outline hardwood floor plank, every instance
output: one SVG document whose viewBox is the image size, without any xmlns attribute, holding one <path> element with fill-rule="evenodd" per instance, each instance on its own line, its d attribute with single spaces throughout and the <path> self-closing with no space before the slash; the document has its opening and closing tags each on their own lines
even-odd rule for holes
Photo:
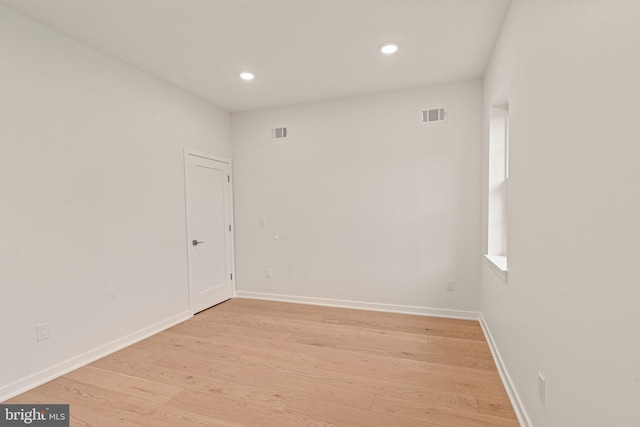
<svg viewBox="0 0 640 427">
<path fill-rule="evenodd" d="M 333 399 L 334 402 L 361 408 L 370 408 L 374 393 L 420 402 L 429 402 L 435 405 L 439 405 L 458 408 L 456 393 L 441 389 L 430 387 L 406 377 L 400 382 L 393 373 L 375 376 L 352 374 L 343 371 L 339 372 L 310 366 L 298 366 L 279 364 L 269 360 L 263 360 L 248 358 L 241 358 L 242 363 L 258 372 L 284 373 L 296 381 L 306 381 L 316 384 L 323 384 L 329 387 L 339 387 L 343 389 L 350 389 L 359 396 L 370 395 L 370 398 L 358 404 L 344 400 Z"/>
<path fill-rule="evenodd" d="M 213 361 L 219 361 L 223 362 L 237 360 L 239 356 L 232 351 L 226 351 L 225 347 L 221 346 L 207 338 L 201 338 L 179 334 L 175 334 L 170 331 L 165 331 L 165 333 L 155 335 L 139 343 L 133 345 L 133 347 L 143 349 L 150 349 L 155 352 L 161 351 L 171 354 L 188 354 L 200 358 Z"/>
<path fill-rule="evenodd" d="M 505 397 L 496 397 L 483 395 L 476 397 L 477 401 L 478 409 L 480 413 L 498 416 L 506 418 L 517 419 L 509 399 Z"/>
<path fill-rule="evenodd" d="M 222 349 L 230 350 L 239 346 L 246 347 L 252 347 L 267 350 L 283 352 L 288 352 L 295 355 L 318 356 L 341 353 L 347 357 L 354 354 L 354 351 L 358 353 L 364 353 L 357 348 L 353 350 L 353 346 L 348 346 L 352 349 L 343 351 L 336 348 L 326 348 L 299 343 L 295 342 L 295 340 L 289 341 L 289 339 L 282 341 L 277 341 L 257 338 L 247 337 L 223 333 L 215 333 L 209 336 L 209 340 L 216 340 L 216 346 Z M 308 337 L 311 339 L 315 338 L 320 340 L 331 339 L 331 337 L 319 337 Z M 347 343 L 347 339 L 341 341 Z"/>
<path fill-rule="evenodd" d="M 247 356 L 252 357 L 265 358 L 277 361 L 299 364 L 315 365 L 322 360 L 321 356 L 308 352 L 302 352 L 288 347 L 281 349 L 263 346 L 259 344 L 255 345 L 241 344 L 232 344 L 227 348 L 233 348 L 237 353 L 243 355 L 240 357 Z"/>
<path fill-rule="evenodd" d="M 456 393 L 456 397 L 459 409 L 467 411 L 474 413 L 480 413 L 476 396 L 458 393 Z"/>
<path fill-rule="evenodd" d="M 263 306 L 269 306 L 269 317 L 273 317 L 285 319 L 294 319 L 316 321 L 320 321 L 324 315 L 316 313 L 312 310 L 306 310 L 306 307 L 314 307 L 312 306 L 300 305 L 304 308 L 299 308 L 289 307 L 296 304 L 291 304 L 267 301 L 260 301 L 260 304 L 257 306 L 241 303 L 233 305 L 226 304 L 229 302 L 235 302 L 232 300 L 218 306 L 220 310 L 241 313 L 263 315 L 265 309 Z M 287 306 L 281 306 L 281 304 L 287 304 Z M 257 300 L 246 300 L 249 301 L 259 301 Z"/>
<path fill-rule="evenodd" d="M 138 397 L 158 403 L 164 403 L 172 398 L 183 390 L 183 387 L 168 384 L 164 384 L 139 378 L 125 374 L 117 373 L 89 366 L 84 369 L 79 369 L 66 374 L 65 378 L 77 381 L 83 383 L 97 386 L 108 390 L 115 391 L 129 395 Z"/>
<path fill-rule="evenodd" d="M 332 423 L 342 426 L 365 427 L 442 427 L 439 425 L 390 416 L 363 409 L 355 408 L 339 404 L 320 401 L 316 401 L 301 397 L 296 396 L 289 404 L 286 410 L 287 413 L 295 413 L 313 417 L 320 420 Z"/>
<path fill-rule="evenodd" d="M 405 359 L 412 360 L 416 360 L 440 364 L 442 365 L 464 367 L 494 371 L 496 367 L 492 356 L 465 356 L 440 352 L 438 353 L 429 353 L 420 355 L 420 357 L 413 358 L 405 357 Z"/>
<path fill-rule="evenodd" d="M 477 320 L 469 320 L 440 317 L 417 315 L 408 315 L 400 313 L 385 312 L 379 311 L 367 311 L 366 321 L 376 321 L 388 324 L 403 325 L 422 325 L 426 324 L 435 325 L 440 325 L 445 328 L 450 329 L 469 328 L 481 330 L 481 326 Z"/>
<path fill-rule="evenodd" d="M 63 401 L 70 405 L 70 416 L 80 418 L 80 425 L 102 425 L 107 426 L 126 422 L 130 425 L 143 425 L 140 417 L 150 413 L 156 403 L 122 393 L 113 391 L 85 383 L 61 377 L 51 381 L 37 388 L 38 392 Z"/>
<path fill-rule="evenodd" d="M 485 394 L 493 396 L 505 396 L 505 392 L 502 384 L 491 383 L 487 383 L 481 380 L 468 379 L 461 375 L 450 375 L 438 373 L 417 373 L 413 371 L 400 371 L 399 377 L 405 381 L 411 381 L 415 383 L 438 389 L 446 390 L 458 393 L 478 395 L 479 394 Z"/>
<path fill-rule="evenodd" d="M 391 357 L 369 355 L 360 353 L 352 353 L 346 358 L 342 353 L 338 355 L 327 355 L 321 358 L 315 365 L 320 368 L 373 376 L 388 372 L 392 374 L 396 373 L 400 364 L 400 359 Z"/>
<path fill-rule="evenodd" d="M 322 336 L 329 334 L 352 341 L 358 331 L 351 331 L 344 327 L 298 319 L 285 319 L 277 317 L 266 317 L 262 315 L 232 312 L 221 312 L 216 315 L 211 315 L 208 322 L 199 324 L 200 328 L 185 331 L 186 327 L 178 324 L 174 330 L 204 337 L 207 331 L 215 330 L 225 333 L 240 333 L 265 339 L 285 339 L 289 334 L 294 333 L 316 334 Z"/>
<path fill-rule="evenodd" d="M 219 313 L 221 315 L 209 316 L 208 321 L 193 324 L 183 323 L 170 328 L 169 332 L 184 335 L 190 335 L 203 338 L 207 338 L 211 332 L 217 332 L 241 335 L 265 339 L 279 340 L 283 340 L 289 336 L 290 332 L 286 330 L 288 328 L 272 328 L 264 327 L 259 316 L 254 316 L 245 314 L 231 313 Z M 252 317 L 258 320 L 253 321 Z"/>
<path fill-rule="evenodd" d="M 414 316 L 419 318 L 409 322 L 397 322 L 380 320 L 377 316 L 373 321 L 369 316 L 362 319 L 353 320 L 347 323 L 350 326 L 373 330 L 408 333 L 412 334 L 421 335 L 441 336 L 446 337 L 470 339 L 482 341 L 486 339 L 481 327 L 472 324 L 452 325 L 435 322 L 428 317 L 424 316 Z M 338 318 L 334 321 L 323 319 L 323 322 L 341 323 Z"/>
<path fill-rule="evenodd" d="M 475 351 L 486 355 L 490 355 L 490 349 L 486 341 L 470 340 L 457 338 L 438 336 L 430 336 L 429 340 L 430 344 L 440 346 L 448 351 L 460 348 Z"/>
<path fill-rule="evenodd" d="M 6 403 L 70 403 L 71 426 L 141 426 L 164 427 L 186 426 L 259 427 L 279 426 L 510 427 L 518 425 L 479 322 L 235 298 L 203 312 L 191 319 L 14 398 Z"/>
<path fill-rule="evenodd" d="M 210 363 L 194 360 L 180 360 L 188 364 L 177 365 L 178 369 L 173 369 L 162 365 L 176 366 L 177 361 L 169 356 L 163 357 L 159 356 L 145 364 L 123 363 L 109 359 L 96 362 L 100 369 L 109 370 L 160 383 L 172 384 L 189 390 L 214 395 L 226 396 L 232 399 L 251 400 L 253 405 L 262 406 L 269 408 L 282 409 L 286 403 L 293 395 L 282 391 L 278 392 L 272 389 L 275 382 L 263 382 L 254 387 L 246 381 L 242 382 L 231 381 L 235 378 L 232 371 L 218 365 L 217 369 L 211 367 Z"/>
<path fill-rule="evenodd" d="M 12 398 L 1 403 L 6 404 L 66 404 L 68 403 L 65 399 L 60 396 L 52 396 L 42 393 L 37 387 L 36 389 L 30 390 Z"/>
<path fill-rule="evenodd" d="M 481 361 L 475 363 L 487 363 L 491 356 L 490 351 L 485 352 L 484 348 L 466 347 L 461 345 L 444 347 L 444 344 L 433 344 L 429 342 L 408 340 L 386 336 L 378 341 L 375 336 L 360 335 L 352 340 L 346 340 L 330 336 L 292 334 L 283 341 L 309 346 L 362 353 L 420 361 L 428 361 L 438 359 L 444 354 L 457 357 L 458 362 L 465 360 L 472 366 L 476 357 Z"/>
<path fill-rule="evenodd" d="M 372 411 L 427 423 L 433 423 L 445 427 L 520 427 L 516 420 L 465 411 L 463 411 L 437 406 L 419 405 L 414 402 L 406 401 L 391 397 L 377 395 L 373 403 Z"/>
<path fill-rule="evenodd" d="M 323 401 L 342 404 L 353 407 L 369 409 L 373 401 L 374 393 L 370 390 L 365 390 L 345 386 L 343 382 L 333 382 L 329 380 L 321 381 L 316 380 L 317 378 L 310 375 L 301 375 L 294 372 L 278 370 L 279 371 L 262 369 L 254 364 L 246 369 L 237 371 L 236 380 L 249 384 L 266 387 L 275 383 L 283 390 L 296 396 L 300 396 L 319 401 Z"/>
<path fill-rule="evenodd" d="M 196 356 L 185 356 L 173 354 L 155 354 L 151 363 L 152 368 L 156 367 L 163 368 L 164 375 L 171 375 L 170 372 L 176 371 L 181 373 L 187 378 L 194 375 L 209 377 L 222 380 L 233 381 L 238 366 L 237 361 L 230 361 L 227 363 L 213 361 L 199 358 Z"/>
<path fill-rule="evenodd" d="M 415 383 L 420 381 L 405 377 L 400 377 L 398 368 L 388 368 L 372 367 L 365 364 L 330 361 L 322 361 L 317 367 L 327 369 L 353 374 L 371 376 L 378 379 L 388 379 L 397 383 L 392 389 L 378 388 L 375 392 L 412 401 L 427 403 L 455 408 L 474 408 L 472 412 L 479 412 L 478 409 L 475 396 L 447 391 L 439 389 L 426 387 L 422 385 L 416 387 Z"/>
<path fill-rule="evenodd" d="M 217 419 L 213 423 L 211 417 L 167 406 L 168 405 L 162 405 L 157 407 L 144 417 L 144 427 L 193 427 L 191 426 L 241 427 L 245 424 Z"/>
<path fill-rule="evenodd" d="M 167 403 L 168 407 L 184 410 L 209 417 L 214 420 L 221 420 L 222 422 L 234 424 L 270 427 L 284 427 L 315 426 L 319 425 L 318 422 L 314 421 L 310 417 L 306 419 L 280 411 L 267 409 L 250 405 L 239 401 L 222 398 L 217 396 L 186 390 Z"/>
<path fill-rule="evenodd" d="M 399 365 L 399 371 L 409 373 L 410 375 L 431 374 L 450 376 L 456 376 L 467 379 L 481 381 L 486 383 L 502 385 L 501 379 L 497 371 L 490 371 L 471 368 L 451 366 L 428 362 L 409 360 L 400 360 Z"/>
<path fill-rule="evenodd" d="M 97 366 L 152 380 L 179 385 L 184 388 L 202 392 L 207 392 L 206 387 L 214 383 L 218 384 L 230 382 L 240 384 L 246 387 L 251 386 L 258 388 L 271 389 L 277 384 L 281 393 L 297 394 L 307 396 L 311 398 L 322 399 L 360 407 L 370 407 L 373 400 L 373 393 L 363 393 L 342 387 L 317 383 L 300 378 L 292 378 L 283 371 L 269 372 L 254 369 L 249 365 L 213 365 L 209 362 L 195 359 L 168 355 L 155 355 L 152 359 L 148 358 L 145 364 L 122 363 L 109 361 L 97 361 Z M 291 362 L 286 360 L 280 360 L 280 363 L 292 366 Z M 303 362 L 298 362 L 297 366 L 314 366 Z"/>
</svg>

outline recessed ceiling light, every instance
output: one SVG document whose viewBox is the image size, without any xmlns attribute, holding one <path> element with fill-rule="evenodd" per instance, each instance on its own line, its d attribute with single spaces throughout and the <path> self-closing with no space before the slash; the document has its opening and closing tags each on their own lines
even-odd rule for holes
<svg viewBox="0 0 640 427">
<path fill-rule="evenodd" d="M 396 43 L 388 42 L 383 44 L 380 47 L 380 51 L 384 54 L 389 55 L 394 53 L 398 50 L 398 46 Z"/>
<path fill-rule="evenodd" d="M 240 77 L 244 80 L 253 80 L 255 76 L 252 73 L 248 72 L 242 72 L 240 75 Z"/>
</svg>

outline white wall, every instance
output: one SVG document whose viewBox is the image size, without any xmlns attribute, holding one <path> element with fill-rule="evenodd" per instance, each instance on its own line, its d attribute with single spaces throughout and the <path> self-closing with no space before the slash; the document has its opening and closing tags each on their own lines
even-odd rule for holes
<svg viewBox="0 0 640 427">
<path fill-rule="evenodd" d="M 184 205 L 183 146 L 222 156 L 230 157 L 230 115 L 79 44 L 55 32 L 0 6 L 0 210 L 2 217 L 0 224 L 0 399 L 42 377 L 28 377 L 135 332 L 184 313 L 188 308 Z M 36 344 L 35 325 L 41 322 L 50 322 L 52 338 Z"/>
<path fill-rule="evenodd" d="M 242 113 L 232 114 L 236 240 L 237 286 L 239 291 L 447 309 L 477 310 L 479 303 L 479 274 L 478 255 L 481 249 L 481 118 L 482 84 L 479 79 L 454 84 L 420 88 Z M 444 124 L 421 125 L 421 109 L 442 105 L 449 107 L 449 121 Z M 270 141 L 270 128 L 288 126 L 289 138 L 283 141 Z M 456 280 L 457 292 L 446 292 L 446 279 Z M 265 278 L 265 268 L 273 268 L 273 279 Z M 259 227 L 260 217 L 266 218 L 266 228 Z"/>
<path fill-rule="evenodd" d="M 640 115 L 640 2 L 620 0 L 574 0 L 550 1 L 514 0 L 485 78 L 485 155 L 488 142 L 488 107 L 505 82 L 509 82 L 510 125 L 509 252 L 509 282 L 505 285 L 485 263 L 482 268 L 482 310 L 511 378 L 534 426 L 636 427 L 640 419 L 640 261 L 640 129 L 637 122 Z M 544 407 L 536 396 L 538 371 L 547 379 L 547 403 Z"/>
</svg>

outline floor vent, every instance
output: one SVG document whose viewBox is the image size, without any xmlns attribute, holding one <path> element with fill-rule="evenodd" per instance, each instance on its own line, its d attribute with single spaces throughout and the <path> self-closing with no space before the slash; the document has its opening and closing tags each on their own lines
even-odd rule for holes
<svg viewBox="0 0 640 427">
<path fill-rule="evenodd" d="M 275 128 L 271 130 L 272 139 L 275 140 L 286 139 L 287 137 L 287 128 L 285 127 L 281 127 L 279 128 Z"/>
<path fill-rule="evenodd" d="M 436 108 L 430 108 L 422 111 L 422 123 L 426 123 L 447 122 L 447 111 L 446 107 L 438 107 Z"/>
</svg>

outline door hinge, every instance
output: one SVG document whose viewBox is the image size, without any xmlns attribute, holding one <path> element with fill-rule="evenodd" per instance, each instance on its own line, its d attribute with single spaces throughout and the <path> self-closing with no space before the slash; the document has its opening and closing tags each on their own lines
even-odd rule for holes
<svg viewBox="0 0 640 427">
<path fill-rule="evenodd" d="M 230 182 L 230 175 L 228 175 L 228 182 Z"/>
<path fill-rule="evenodd" d="M 229 230 L 231 233 L 231 225 L 229 225 Z"/>
<path fill-rule="evenodd" d="M 232 281 L 233 279 L 233 274 L 230 274 L 230 277 Z"/>
</svg>

